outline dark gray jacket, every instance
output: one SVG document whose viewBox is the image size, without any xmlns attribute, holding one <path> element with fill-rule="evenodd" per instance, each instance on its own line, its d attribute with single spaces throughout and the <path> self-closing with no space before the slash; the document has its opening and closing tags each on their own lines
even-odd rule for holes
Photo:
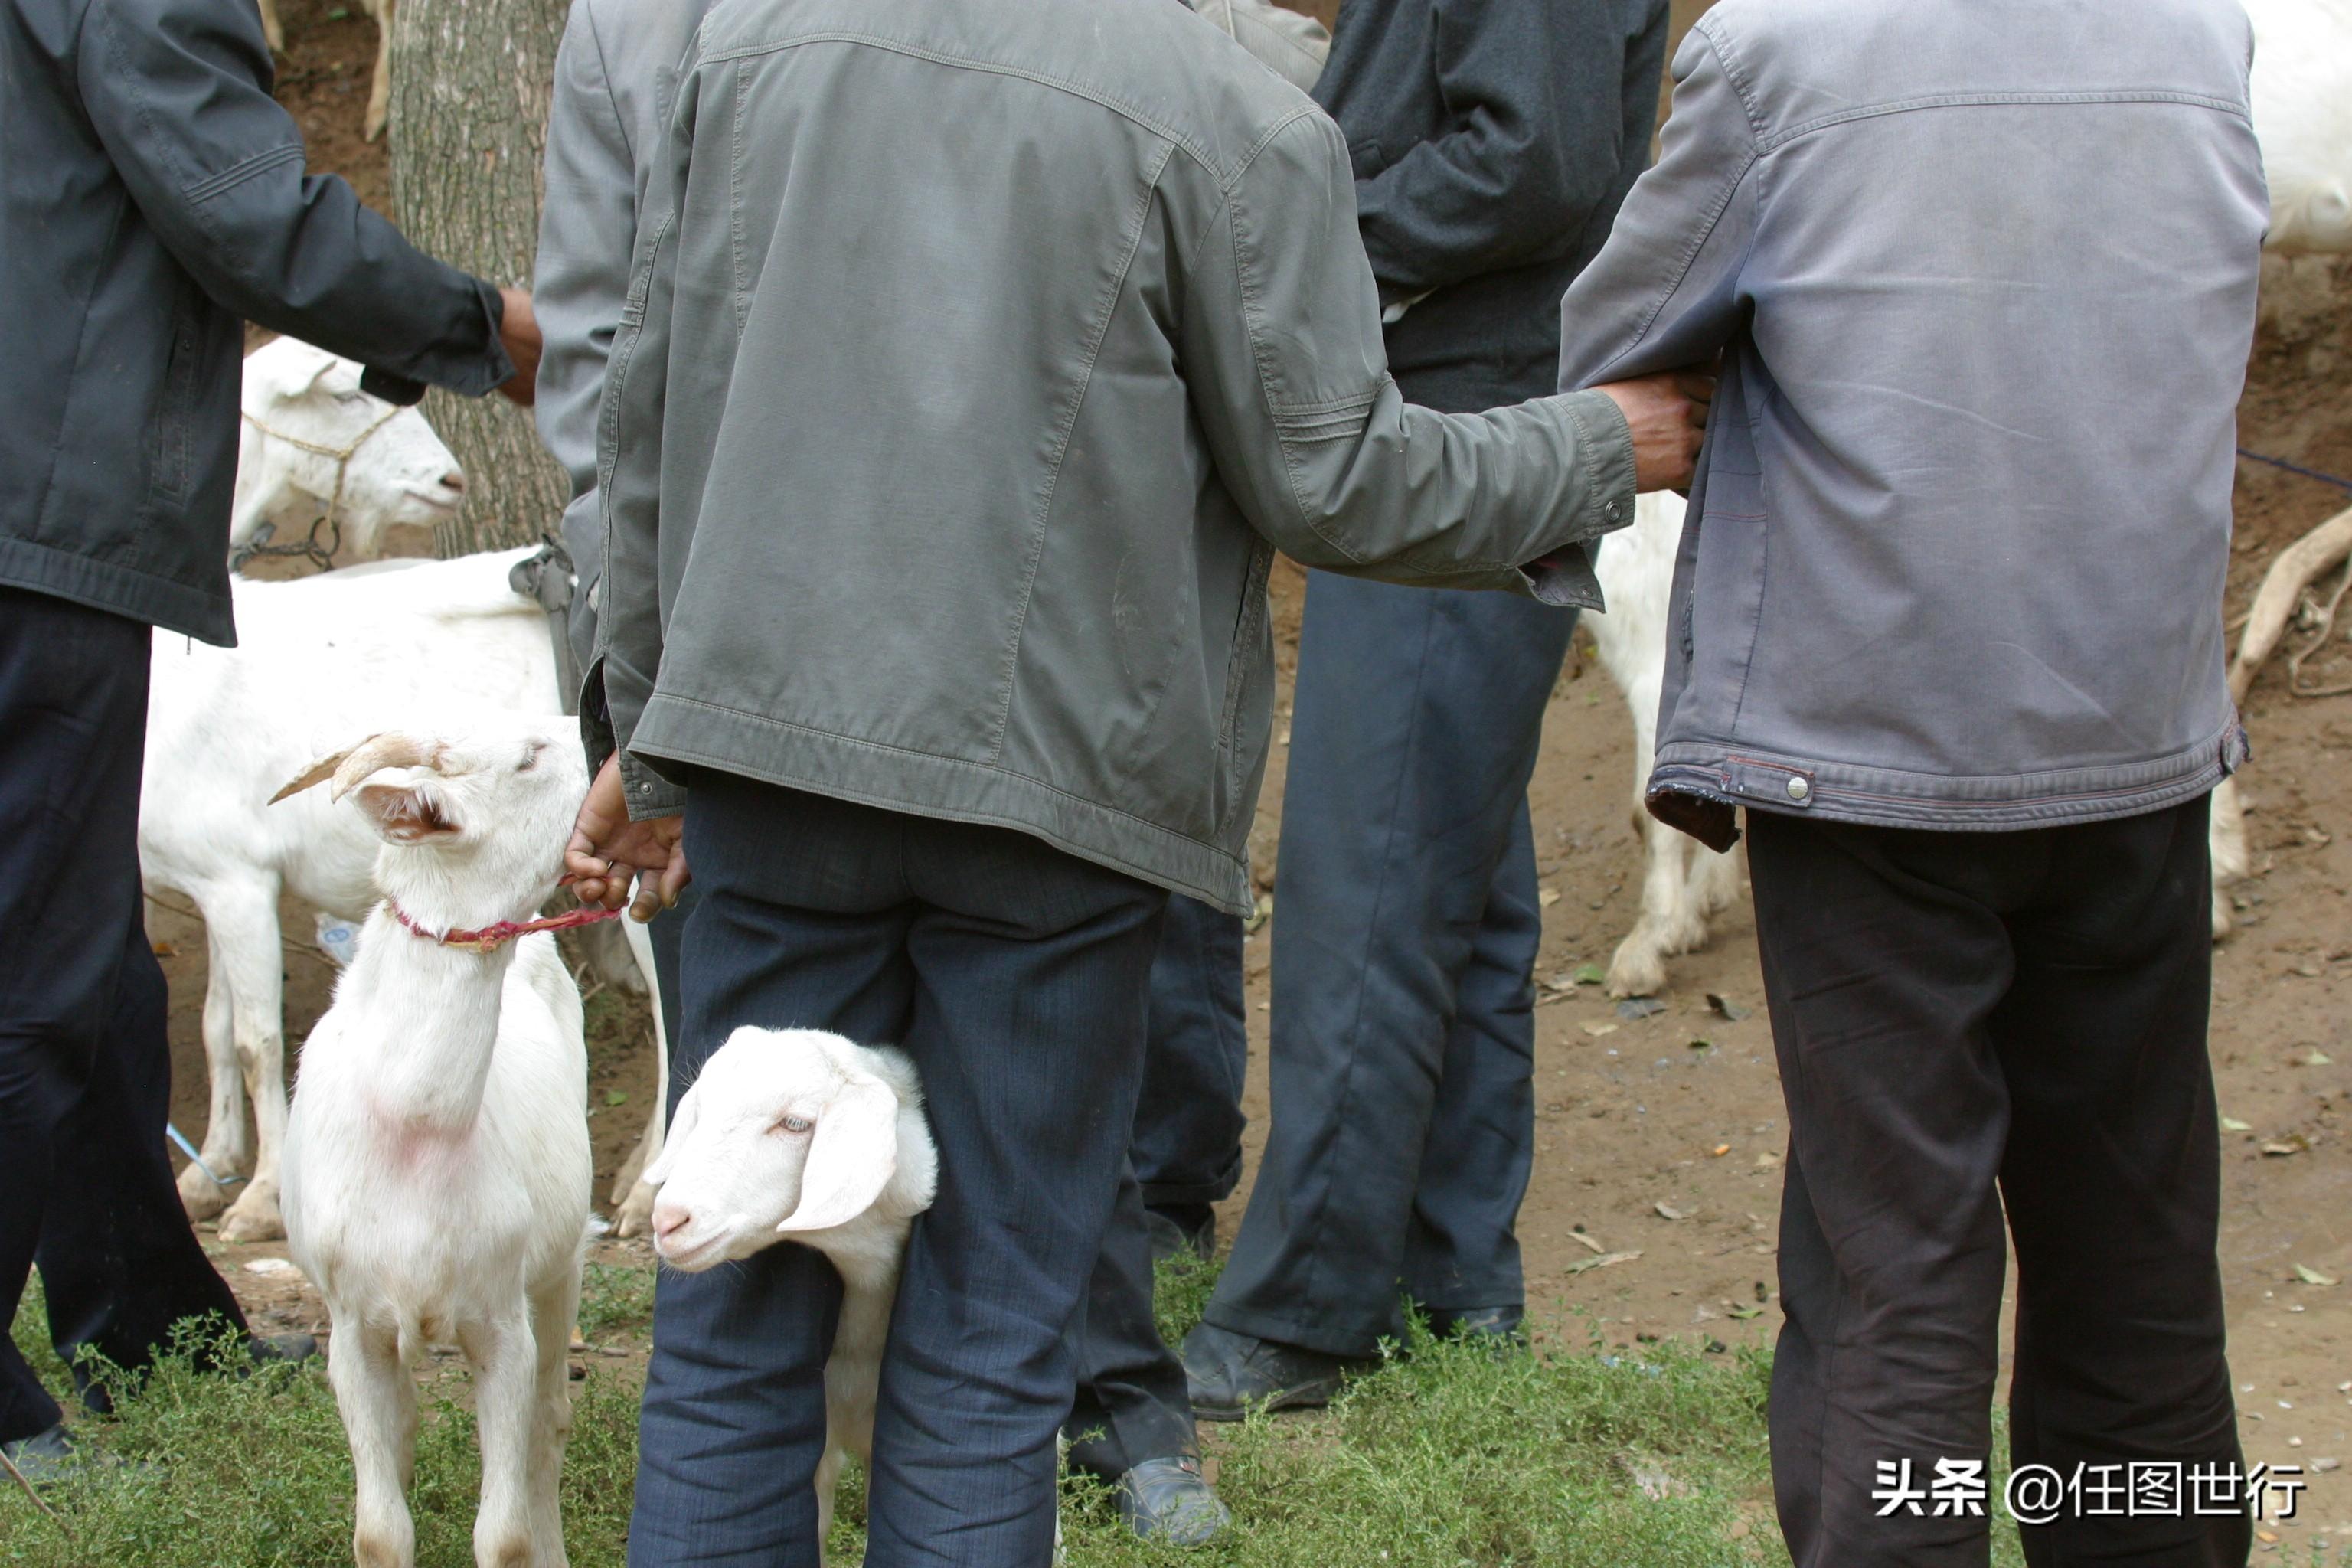
<svg viewBox="0 0 2352 1568">
<path fill-rule="evenodd" d="M 1552 385 L 1559 347 L 1558 302 L 1573 277 L 1601 248 L 1621 201 L 1649 161 L 1668 29 L 1667 0 L 1345 0 L 1316 96 L 1341 127 L 1356 177 L 1360 228 L 1385 302 L 1419 301 L 1387 333 L 1389 362 L 1418 397 L 1467 408 L 1538 395 Z"/>
<path fill-rule="evenodd" d="M 1274 677 L 1265 581 L 1275 547 L 1317 567 L 1426 584 L 1526 590 L 1533 562 L 1562 601 L 1592 604 L 1595 587 L 1578 544 L 1631 520 L 1632 445 L 1613 401 L 1592 392 L 1459 416 L 1408 405 L 1387 374 L 1344 146 L 1308 99 L 1178 5 L 1103 0 L 721 0 L 686 59 L 663 163 L 647 190 L 638 268 L 607 373 L 600 453 L 608 534 L 596 672 L 638 815 L 677 806 L 670 784 L 698 765 L 920 815 L 1003 825 L 1210 902 L 1247 908 L 1244 846 L 1266 754 Z"/>
<path fill-rule="evenodd" d="M 418 254 L 336 177 L 308 178 L 299 131 L 270 97 L 270 58 L 252 0 L 0 0 L 0 584 L 47 593 L 221 644 L 235 639 L 225 557 L 236 456 L 243 317 L 394 374 L 370 386 L 414 401 L 425 381 L 478 395 L 514 374 L 496 337 L 500 308 L 494 289 Z"/>
<path fill-rule="evenodd" d="M 2231 520 L 2235 414 L 2251 342 L 2267 197 L 2248 108 L 2249 20 L 2236 0 L 1723 0 L 1682 47 L 1663 158 L 1625 202 L 1613 237 L 1563 302 L 1562 385 L 1575 386 L 1726 356 L 1679 559 L 1651 796 L 1654 811 L 1719 845 L 1729 842 L 1733 805 L 1897 826 L 2007 830 L 2154 810 L 2210 789 L 2243 753 L 2224 678 L 2221 607 Z"/>
</svg>

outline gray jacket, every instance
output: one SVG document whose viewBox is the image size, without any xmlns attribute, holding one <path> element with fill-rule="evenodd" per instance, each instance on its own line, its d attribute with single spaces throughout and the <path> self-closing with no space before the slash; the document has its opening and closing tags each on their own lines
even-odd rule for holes
<svg viewBox="0 0 2352 1568">
<path fill-rule="evenodd" d="M 562 538 L 578 580 L 567 627 L 575 658 L 583 668 L 593 654 L 603 554 L 604 515 L 596 491 L 596 422 L 606 365 L 624 305 L 640 207 L 676 97 L 678 63 L 711 0 L 573 0 L 556 60 L 545 157 L 545 194 L 533 287 L 536 314 L 544 337 L 535 408 L 541 439 L 570 475 L 573 496 L 562 517 Z M 1262 0 L 1200 0 L 1197 12 L 1300 89 L 1312 87 L 1328 46 L 1328 35 L 1315 20 Z"/>
<path fill-rule="evenodd" d="M 1534 562 L 1547 597 L 1590 605 L 1594 586 L 1578 545 L 1631 517 L 1632 446 L 1613 402 L 1588 393 L 1478 415 L 1445 416 L 1405 405 L 1384 369 L 1376 289 L 1356 231 L 1348 156 L 1333 124 L 1301 94 L 1179 6 L 1095 0 L 724 0 L 690 51 L 605 392 L 600 447 L 609 532 L 597 657 L 583 707 L 604 701 L 638 815 L 676 808 L 675 783 L 699 765 L 916 814 L 1003 825 L 1232 910 L 1249 901 L 1243 849 L 1267 747 L 1273 681 L 1265 571 L 1276 546 L 1314 566 L 1416 584 L 1528 590 Z"/>
<path fill-rule="evenodd" d="M 1562 385 L 1577 386 L 1725 354 L 1722 380 L 1682 541 L 1651 809 L 1720 847 L 1731 841 L 1733 804 L 1874 824 L 1947 829 L 2010 829 L 2150 811 L 2210 790 L 2244 754 L 2224 680 L 2221 602 L 2231 515 L 2235 414 L 2251 340 L 2266 193 L 2248 113 L 2249 23 L 2236 0 L 1723 0 L 1683 45 L 1661 161 L 1627 198 L 1611 241 L 1563 301 Z"/>
<path fill-rule="evenodd" d="M 478 395 L 514 374 L 499 341 L 499 297 L 489 286 L 420 254 L 333 176 L 308 176 L 299 130 L 270 96 L 271 59 L 252 0 L 0 0 L 0 584 L 42 592 L 221 644 L 235 640 L 226 562 L 245 319 L 365 363 L 371 389 L 414 403 L 428 381 Z"/>
</svg>

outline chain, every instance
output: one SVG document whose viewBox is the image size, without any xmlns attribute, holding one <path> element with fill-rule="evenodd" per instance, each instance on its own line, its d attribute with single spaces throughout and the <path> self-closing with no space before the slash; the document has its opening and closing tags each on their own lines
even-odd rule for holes
<svg viewBox="0 0 2352 1568">
<path fill-rule="evenodd" d="M 271 543 L 275 524 L 262 522 L 247 543 L 230 556 L 231 570 L 241 570 L 251 558 L 308 558 L 321 572 L 332 569 L 334 554 L 341 547 L 340 514 L 350 463 L 369 439 L 404 411 L 397 405 L 389 407 L 362 431 L 349 445 L 337 449 L 270 427 L 250 413 L 240 409 L 240 417 L 262 435 L 286 443 L 297 448 L 331 460 L 336 464 L 333 487 L 324 514 L 314 521 L 307 539 L 290 543 Z"/>
</svg>

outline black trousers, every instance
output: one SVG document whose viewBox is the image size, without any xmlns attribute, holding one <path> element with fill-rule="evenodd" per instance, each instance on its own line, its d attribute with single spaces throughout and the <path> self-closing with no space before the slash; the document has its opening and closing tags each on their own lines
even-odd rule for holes
<svg viewBox="0 0 2352 1568">
<path fill-rule="evenodd" d="M 2005 1267 L 2004 1218 L 2020 1263 L 2011 1416 L 2014 1464 L 2053 1466 L 2238 1462 L 2218 1260 L 2219 1127 L 2206 1042 L 2210 984 L 2208 805 L 2198 802 L 2118 820 L 2002 834 L 1894 831 L 1750 812 L 1750 858 L 1763 970 L 1790 1127 L 1780 1256 L 1784 1312 L 1770 1397 L 1770 1442 L 1780 1517 L 1796 1568 L 1975 1568 L 1988 1561 L 1990 1519 L 1887 1502 L 1881 1466 L 1908 1464 L 1923 1488 L 1940 1460 L 1986 1459 Z M 2128 1563 L 2141 1568 L 2242 1565 L 2252 1542 L 2246 1518 L 2070 1517 L 2023 1530 L 2026 1559 L 2037 1568 Z"/>
<path fill-rule="evenodd" d="M 1188 1229 L 1207 1206 L 1230 1195 L 1239 1178 L 1244 1117 L 1240 1106 L 1247 1053 L 1241 920 L 1187 897 L 1171 897 L 1152 971 L 1145 1063 L 1129 1163 L 1088 1290 L 1082 1325 L 1077 1396 L 1066 1428 L 1072 1465 L 1113 1480 L 1146 1459 L 1198 1455 L 1196 1432 L 1182 1364 L 1159 1334 L 1153 1307 L 1154 1280 L 1146 1209 L 1172 1209 Z"/>
<path fill-rule="evenodd" d="M 0 588 L 0 1320 L 12 1322 L 31 1266 L 41 1268 L 53 1342 L 68 1362 L 86 1344 L 124 1367 L 142 1367 L 178 1319 L 215 1311 L 241 1332 L 245 1325 L 234 1299 L 196 1243 L 174 1187 L 165 1143 L 170 1080 L 165 983 L 145 935 L 136 842 L 149 675 L 149 627 L 48 595 Z M 60 1412 L 5 1335 L 0 1333 L 0 1441 L 16 1441 L 56 1424 Z"/>
<path fill-rule="evenodd" d="M 689 795 L 685 841 L 703 893 L 683 931 L 683 1025 L 673 1062 L 672 1101 L 736 1026 L 816 1026 L 904 1048 L 919 1068 L 940 1166 L 936 1202 L 914 1225 L 881 1375 L 868 1495 L 868 1568 L 1035 1568 L 1052 1555 L 1057 1430 L 1069 1412 L 1077 1368 L 1073 1330 L 1101 1248 L 1129 1145 L 1142 1066 L 1147 985 L 1167 894 L 1012 830 L 919 818 L 706 773 Z M 824 1432 L 823 1373 L 841 1293 L 837 1276 L 820 1254 L 787 1242 L 724 1269 L 660 1278 L 643 1414 L 629 1560 L 638 1565 L 729 1564 L 814 1568 L 818 1560 L 813 1485 Z"/>
</svg>

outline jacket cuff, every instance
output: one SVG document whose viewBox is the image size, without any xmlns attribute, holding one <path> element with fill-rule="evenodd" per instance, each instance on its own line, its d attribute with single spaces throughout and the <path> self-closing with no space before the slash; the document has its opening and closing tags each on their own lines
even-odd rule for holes
<svg viewBox="0 0 2352 1568">
<path fill-rule="evenodd" d="M 488 326 L 487 353 L 453 362 L 444 371 L 437 367 L 425 379 L 415 378 L 375 366 L 363 367 L 361 389 L 395 405 L 411 406 L 421 401 L 429 384 L 439 384 L 463 396 L 478 397 L 497 389 L 513 377 L 517 370 L 499 336 L 505 302 L 497 289 L 478 279 L 473 284 Z"/>
<path fill-rule="evenodd" d="M 1633 522 L 1637 500 L 1633 452 L 1630 426 L 1617 403 L 1603 394 L 1586 390 L 1555 398 L 1574 431 L 1577 456 L 1585 471 L 1584 503 L 1568 521 L 1568 541 L 1518 568 L 1522 590 L 1538 601 L 1557 606 L 1599 607 L 1591 590 L 1594 583 L 1592 553 L 1585 544 Z"/>
<path fill-rule="evenodd" d="M 625 749 L 619 762 L 625 806 L 631 821 L 641 821 L 683 814 L 688 801 L 688 790 L 666 778 Z M 619 747 L 604 689 L 604 659 L 598 658 L 586 668 L 579 695 L 579 720 L 589 773 L 592 779 Z"/>
</svg>

